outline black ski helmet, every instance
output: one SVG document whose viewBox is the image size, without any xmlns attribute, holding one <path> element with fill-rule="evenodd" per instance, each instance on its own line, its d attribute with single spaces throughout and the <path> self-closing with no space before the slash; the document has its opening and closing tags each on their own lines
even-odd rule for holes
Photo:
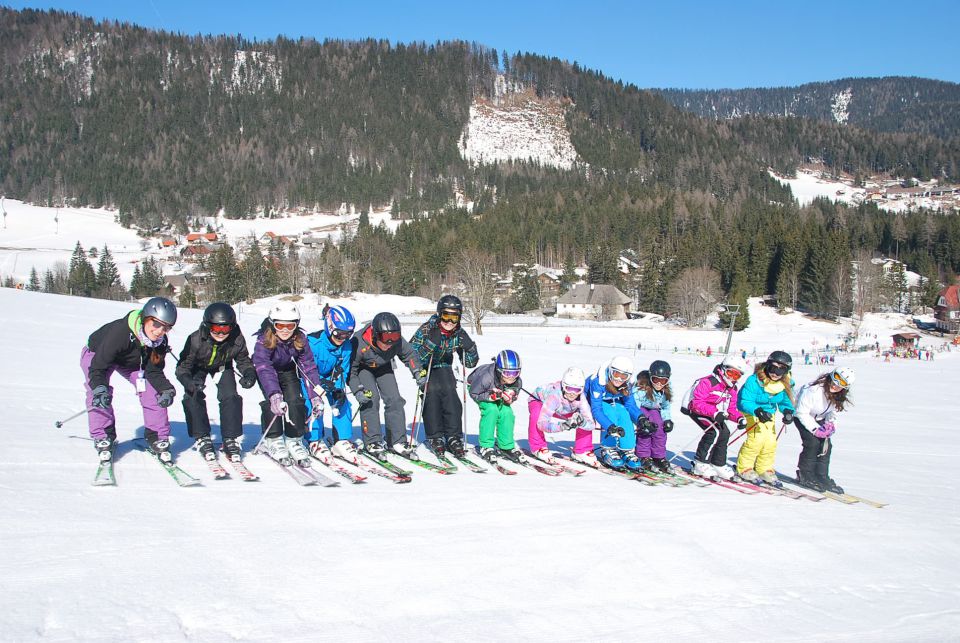
<svg viewBox="0 0 960 643">
<path fill-rule="evenodd" d="M 231 306 L 224 302 L 216 302 L 211 304 L 204 310 L 203 317 L 203 322 L 208 326 L 212 324 L 225 325 L 234 325 L 236 322 L 236 316 L 235 312 Z"/>
<path fill-rule="evenodd" d="M 401 332 L 401 325 L 398 318 L 392 313 L 388 312 L 381 312 L 374 317 L 371 323 L 374 340 L 378 340 L 384 333 Z"/>
<path fill-rule="evenodd" d="M 788 371 L 792 366 L 792 357 L 784 351 L 776 350 L 771 353 L 767 359 L 767 363 L 772 363 L 774 362 L 782 364 L 787 367 Z"/>
<path fill-rule="evenodd" d="M 649 366 L 649 374 L 651 378 L 654 377 L 670 378 L 671 374 L 671 367 L 666 361 L 660 360 L 656 360 Z"/>
<path fill-rule="evenodd" d="M 445 311 L 454 311 L 458 314 L 462 315 L 463 309 L 463 305 L 461 299 L 454 295 L 449 294 L 441 297 L 437 304 L 437 313 L 439 314 Z"/>
<path fill-rule="evenodd" d="M 178 314 L 175 305 L 170 300 L 163 297 L 153 297 L 146 302 L 141 310 L 141 319 L 153 318 L 172 327 L 176 323 Z"/>
</svg>

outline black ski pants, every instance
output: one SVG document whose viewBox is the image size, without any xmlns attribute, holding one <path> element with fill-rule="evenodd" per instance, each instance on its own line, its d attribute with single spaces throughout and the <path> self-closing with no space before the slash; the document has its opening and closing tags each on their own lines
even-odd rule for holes
<svg viewBox="0 0 960 643">
<path fill-rule="evenodd" d="M 365 390 L 373 393 L 373 397 L 368 400 L 362 395 L 357 394 L 358 389 L 353 391 L 358 401 L 362 436 L 365 446 L 380 441 L 385 441 L 390 445 L 406 440 L 405 400 L 400 394 L 394 370 L 391 365 L 388 364 L 376 369 L 360 369 L 356 374 L 356 379 Z M 380 414 L 381 401 L 384 408 L 384 420 L 386 427 L 386 438 L 381 427 Z"/>
<path fill-rule="evenodd" d="M 306 405 L 302 393 L 301 384 L 295 367 L 289 369 L 277 371 L 278 378 L 283 398 L 288 407 L 287 416 L 273 416 L 268 398 L 260 403 L 262 428 L 270 438 L 285 436 L 295 438 L 301 437 L 305 434 L 306 416 Z M 266 395 L 261 383 L 261 391 Z"/>
<path fill-rule="evenodd" d="M 828 438 L 818 438 L 797 419 L 793 420 L 801 437 L 802 447 L 798 462 L 798 470 L 808 477 L 825 481 L 829 478 L 830 458 L 832 454 L 832 441 Z"/>
<path fill-rule="evenodd" d="M 242 434 L 242 400 L 237 391 L 235 373 L 231 368 L 218 373 L 211 374 L 206 371 L 199 371 L 193 378 L 201 385 L 208 375 L 212 375 L 217 389 L 217 399 L 219 403 L 221 438 L 239 438 Z M 194 395 L 184 394 L 182 401 L 189 435 L 193 438 L 210 437 L 211 427 L 206 402 L 205 390 L 199 387 Z"/>
<path fill-rule="evenodd" d="M 457 381 L 452 368 L 444 367 L 431 370 L 423 402 L 423 420 L 427 439 L 440 437 L 449 438 L 455 437 L 463 439 L 462 421 L 462 415 L 463 407 L 457 390 Z"/>
<path fill-rule="evenodd" d="M 715 422 L 713 418 L 691 413 L 690 417 L 704 431 L 696 450 L 696 460 L 717 466 L 727 465 L 727 450 L 730 432 L 726 422 Z"/>
</svg>

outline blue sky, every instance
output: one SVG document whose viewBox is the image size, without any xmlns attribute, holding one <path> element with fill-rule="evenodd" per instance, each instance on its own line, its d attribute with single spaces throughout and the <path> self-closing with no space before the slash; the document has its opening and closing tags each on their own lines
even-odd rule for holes
<svg viewBox="0 0 960 643">
<path fill-rule="evenodd" d="M 478 42 L 508 52 L 526 51 L 570 60 L 641 87 L 723 88 L 788 86 L 847 77 L 918 76 L 960 83 L 960 2 L 935 0 L 917 4 L 885 1 L 855 2 L 809 0 L 796 2 L 716 0 L 712 1 L 672 0 L 658 2 L 603 0 L 510 2 L 501 0 L 406 2 L 353 1 L 349 2 L 275 0 L 251 2 L 243 0 L 49 0 L 45 2 L 0 2 L 12 8 L 62 9 L 99 19 L 115 19 L 186 34 L 237 34 L 265 41 L 276 36 L 352 39 L 372 37 L 401 42 L 461 39 Z"/>
</svg>

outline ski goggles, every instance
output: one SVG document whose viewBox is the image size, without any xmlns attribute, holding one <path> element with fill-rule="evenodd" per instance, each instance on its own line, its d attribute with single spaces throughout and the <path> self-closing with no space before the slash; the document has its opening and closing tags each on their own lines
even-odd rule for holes
<svg viewBox="0 0 960 643">
<path fill-rule="evenodd" d="M 209 328 L 211 333 L 222 334 L 228 334 L 232 331 L 233 327 L 231 324 L 210 324 Z"/>
<path fill-rule="evenodd" d="M 583 390 L 583 387 L 562 386 L 562 392 L 564 396 L 569 396 L 570 398 L 574 398 L 580 396 Z"/>
<path fill-rule="evenodd" d="M 397 331 L 392 331 L 390 332 L 383 332 L 377 336 L 377 341 L 390 345 L 397 343 L 401 337 L 401 333 Z"/>
<path fill-rule="evenodd" d="M 272 323 L 277 331 L 282 330 L 291 331 L 295 330 L 298 326 L 298 322 L 294 321 L 286 322 L 280 321 L 276 321 Z"/>
<path fill-rule="evenodd" d="M 459 324 L 461 316 L 455 313 L 442 312 L 439 318 L 441 322 Z"/>
<path fill-rule="evenodd" d="M 610 379 L 616 382 L 622 383 L 626 381 L 631 377 L 631 373 L 620 371 L 615 369 L 611 369 L 610 374 Z"/>
<path fill-rule="evenodd" d="M 785 375 L 789 370 L 789 367 L 781 363 L 777 362 L 770 362 L 767 367 L 766 370 L 770 375 L 781 376 Z"/>
<path fill-rule="evenodd" d="M 153 324 L 157 328 L 161 330 L 162 332 L 167 333 L 173 328 L 173 325 L 161 321 L 154 317 L 146 317 L 145 319 Z"/>
<path fill-rule="evenodd" d="M 742 374 L 739 370 L 730 368 L 724 370 L 725 375 L 730 381 L 735 382 L 739 380 L 742 376 Z"/>
<path fill-rule="evenodd" d="M 844 389 L 848 388 L 849 384 L 848 381 L 841 376 L 836 372 L 832 373 L 832 383 L 841 388 Z"/>
<path fill-rule="evenodd" d="M 520 376 L 521 370 L 504 370 L 500 372 L 502 377 L 515 379 Z"/>
<path fill-rule="evenodd" d="M 650 381 L 654 384 L 663 385 L 665 386 L 669 381 L 669 377 L 664 377 L 653 376 Z"/>
<path fill-rule="evenodd" d="M 331 337 L 339 341 L 344 341 L 348 339 L 352 336 L 352 331 L 349 331 L 336 329 L 331 332 Z"/>
</svg>

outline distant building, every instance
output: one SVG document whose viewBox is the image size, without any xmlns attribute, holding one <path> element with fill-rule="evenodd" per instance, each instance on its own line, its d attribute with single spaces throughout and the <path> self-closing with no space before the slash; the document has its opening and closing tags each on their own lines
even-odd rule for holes
<svg viewBox="0 0 960 643">
<path fill-rule="evenodd" d="M 936 320 L 936 328 L 944 332 L 955 333 L 960 332 L 960 285 L 955 284 L 942 289 L 939 294 L 936 305 L 934 307 L 934 313 Z"/>
<path fill-rule="evenodd" d="M 629 307 L 632 300 L 614 286 L 605 284 L 577 284 L 568 291 L 557 300 L 557 317 L 577 319 L 610 320 L 627 319 Z"/>
</svg>

